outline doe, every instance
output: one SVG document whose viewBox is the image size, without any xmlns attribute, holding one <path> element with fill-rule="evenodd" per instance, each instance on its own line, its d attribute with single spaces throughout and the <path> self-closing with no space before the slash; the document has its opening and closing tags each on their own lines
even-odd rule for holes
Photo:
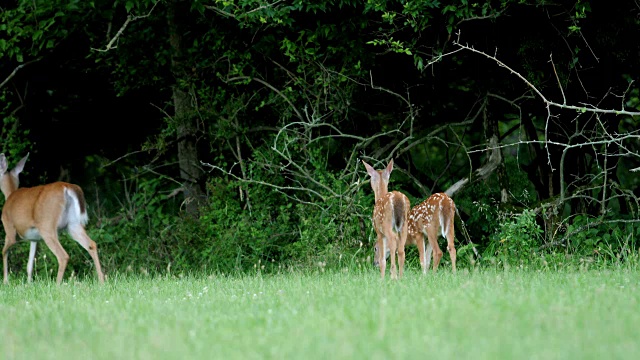
<svg viewBox="0 0 640 360">
<path fill-rule="evenodd" d="M 6 199 L 2 212 L 2 221 L 6 236 L 2 253 L 3 257 L 3 267 L 4 283 L 8 284 L 8 251 L 17 241 L 16 234 L 23 239 L 32 241 L 27 270 L 29 282 L 32 278 L 33 260 L 35 255 L 36 241 L 43 240 L 56 257 L 58 262 L 57 284 L 61 283 L 68 262 L 69 256 L 60 243 L 58 237 L 58 230 L 66 229 L 72 238 L 88 251 L 93 260 L 100 283 L 105 282 L 99 259 L 96 244 L 87 234 L 84 227 L 88 220 L 84 195 L 82 189 L 77 185 L 64 182 L 56 182 L 29 188 L 19 188 L 19 175 L 22 171 L 27 160 L 28 154 L 18 162 L 15 168 L 9 171 L 6 156 L 2 153 L 0 157 L 0 188 Z"/>
</svg>

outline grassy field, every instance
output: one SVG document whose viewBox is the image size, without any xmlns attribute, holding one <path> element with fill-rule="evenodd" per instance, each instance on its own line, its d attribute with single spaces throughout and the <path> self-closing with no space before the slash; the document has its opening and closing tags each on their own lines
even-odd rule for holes
<svg viewBox="0 0 640 360">
<path fill-rule="evenodd" d="M 254 359 L 270 358 L 321 359 L 448 358 L 499 359 L 634 359 L 640 358 L 640 273 L 630 270 L 571 272 L 495 271 L 463 272 L 454 275 L 447 269 L 424 277 L 416 271 L 408 271 L 401 281 L 380 280 L 376 270 L 361 273 L 335 272 L 234 277 L 214 276 L 163 278 L 112 276 L 103 287 L 92 279 L 65 282 L 62 286 L 40 280 L 28 285 L 15 278 L 0 290 L 0 306 L 3 315 L 0 333 L 0 354 L 2 359 Z"/>
</svg>

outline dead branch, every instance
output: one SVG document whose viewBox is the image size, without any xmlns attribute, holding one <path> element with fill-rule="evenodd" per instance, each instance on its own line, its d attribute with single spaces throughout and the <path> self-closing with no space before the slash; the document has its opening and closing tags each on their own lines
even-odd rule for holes
<svg viewBox="0 0 640 360">
<path fill-rule="evenodd" d="M 484 180 L 498 168 L 502 160 L 502 154 L 497 145 L 498 141 L 497 136 L 494 135 L 490 140 L 490 142 L 486 150 L 492 151 L 491 152 L 485 165 L 478 169 L 469 177 L 461 179 L 446 190 L 445 193 L 452 197 L 466 185 L 477 181 Z"/>
<path fill-rule="evenodd" d="M 461 44 L 459 40 L 460 36 L 460 32 L 457 32 L 458 38 L 453 44 L 462 49 L 464 49 L 483 56 L 493 61 L 519 78 L 543 101 L 546 106 L 547 112 L 547 118 L 545 126 L 545 137 L 546 139 L 543 143 L 547 151 L 547 162 L 553 172 L 554 170 L 551 160 L 551 155 L 548 146 L 553 142 L 548 141 L 549 137 L 548 130 L 549 123 L 552 117 L 553 117 L 551 109 L 553 107 L 563 109 L 574 110 L 580 113 L 608 114 L 634 116 L 640 116 L 640 112 L 629 111 L 624 109 L 624 103 L 620 110 L 608 109 L 603 109 L 587 104 L 583 104 L 583 106 L 568 105 L 565 103 L 561 104 L 549 100 L 530 82 L 523 76 L 498 59 L 497 57 L 476 49 L 470 46 Z"/>
<path fill-rule="evenodd" d="M 318 192 L 312 189 L 304 187 L 298 186 L 282 186 L 270 183 L 263 181 L 251 179 L 250 178 L 246 179 L 239 177 L 231 172 L 221 168 L 221 167 L 208 163 L 201 161 L 201 165 L 210 168 L 210 171 L 216 170 L 220 171 L 226 175 L 231 176 L 235 180 L 243 183 L 250 184 L 255 184 L 270 187 L 286 195 L 285 191 L 287 190 L 299 192 L 306 192 L 318 197 L 321 201 L 325 201 L 325 197 Z M 297 198 L 295 199 L 299 201 L 310 204 L 313 204 L 305 201 L 301 201 Z"/>
<path fill-rule="evenodd" d="M 566 97 L 559 77 L 554 63 L 553 60 L 552 54 L 550 54 L 550 62 L 552 66 L 553 71 L 556 78 L 557 84 L 558 82 L 558 87 L 560 90 L 563 100 L 563 104 L 566 104 Z"/>
<path fill-rule="evenodd" d="M 183 186 L 181 186 L 171 191 L 167 196 L 168 199 L 172 198 L 178 195 L 178 194 L 186 192 L 185 191 L 185 187 Z"/>
<path fill-rule="evenodd" d="M 32 60 L 24 63 L 15 67 L 13 71 L 0 83 L 0 88 L 4 87 L 21 69 L 29 65 L 39 61 L 43 58 L 41 57 Z"/>
<path fill-rule="evenodd" d="M 629 111 L 624 109 L 617 110 L 611 109 L 602 109 L 593 107 L 569 105 L 557 103 L 549 100 L 530 82 L 523 76 L 495 57 L 484 52 L 476 49 L 467 45 L 464 45 L 455 40 L 454 44 L 462 48 L 486 57 L 495 62 L 501 67 L 503 67 L 522 80 L 525 84 L 531 88 L 546 105 L 563 109 L 575 110 L 582 113 L 587 112 L 605 114 L 623 115 L 632 116 L 640 116 L 640 112 Z"/>
<path fill-rule="evenodd" d="M 130 22 L 149 17 L 157 5 L 161 1 L 156 1 L 152 7 L 146 15 L 137 15 L 129 14 L 126 20 L 118 31 L 114 36 L 107 44 L 104 49 L 99 49 L 91 47 L 91 50 L 101 52 L 105 52 L 114 49 L 118 47 L 113 45 L 120 37 Z M 108 25 L 108 30 L 110 33 L 111 26 L 111 22 Z"/>
</svg>

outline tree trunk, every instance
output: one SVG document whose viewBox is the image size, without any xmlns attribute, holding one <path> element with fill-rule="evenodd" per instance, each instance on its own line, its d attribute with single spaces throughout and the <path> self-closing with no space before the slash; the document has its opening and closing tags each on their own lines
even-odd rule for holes
<svg viewBox="0 0 640 360">
<path fill-rule="evenodd" d="M 186 5 L 184 0 L 174 0 L 169 3 L 168 14 L 169 38 L 171 49 L 171 67 L 174 78 L 173 92 L 174 114 L 174 120 L 176 124 L 179 168 L 180 176 L 183 181 L 185 208 L 188 214 L 195 215 L 204 197 L 203 189 L 198 185 L 203 173 L 199 165 L 196 143 L 197 136 L 196 111 L 190 97 L 189 86 L 190 81 L 185 67 L 181 42 L 183 31 L 182 27 L 186 20 L 182 16 Z"/>
</svg>

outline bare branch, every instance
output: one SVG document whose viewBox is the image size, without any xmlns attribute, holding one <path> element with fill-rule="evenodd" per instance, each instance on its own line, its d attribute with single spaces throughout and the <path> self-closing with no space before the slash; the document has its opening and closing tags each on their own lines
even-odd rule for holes
<svg viewBox="0 0 640 360">
<path fill-rule="evenodd" d="M 201 161 L 201 165 L 208 167 L 212 170 L 218 170 L 240 182 L 250 184 L 254 184 L 261 185 L 273 188 L 279 190 L 289 190 L 307 192 L 316 196 L 323 201 L 325 201 L 325 197 L 321 194 L 314 190 L 309 188 L 293 186 L 282 186 L 270 183 L 264 181 L 249 179 L 244 179 L 218 166 L 208 163 Z"/>
<path fill-rule="evenodd" d="M 117 44 L 116 46 L 112 45 L 117 41 L 124 31 L 130 22 L 138 20 L 144 18 L 149 17 L 155 8 L 159 1 L 156 1 L 150 10 L 146 15 L 140 15 L 138 16 L 130 14 L 128 15 L 126 20 L 118 31 L 115 35 L 107 44 L 104 49 L 91 48 L 91 50 L 101 52 L 106 52 L 113 49 L 117 48 Z M 111 28 L 111 22 L 108 25 L 108 32 Z"/>
<path fill-rule="evenodd" d="M 640 139 L 640 134 L 627 133 L 623 135 L 617 135 L 610 139 L 594 140 L 576 144 L 571 144 L 560 142 L 544 140 L 533 140 L 521 141 L 514 143 L 505 144 L 497 145 L 496 148 L 506 148 L 514 146 L 530 144 L 547 144 L 569 148 L 580 148 L 584 146 L 598 145 L 609 144 L 616 142 L 628 139 Z M 483 152 L 487 149 L 478 149 L 476 150 L 469 150 L 469 153 Z M 628 155 L 638 157 L 640 158 L 640 154 L 636 154 L 631 151 Z"/>
<path fill-rule="evenodd" d="M 147 150 L 136 150 L 138 151 L 133 151 L 125 154 L 106 164 L 101 167 L 104 168 L 105 168 L 110 166 L 121 160 L 130 156 L 135 155 L 141 153 L 147 152 Z"/>
<path fill-rule="evenodd" d="M 558 83 L 558 86 L 561 92 L 563 100 L 563 105 L 566 105 L 566 97 L 564 93 L 564 90 L 560 81 L 557 71 L 555 67 L 555 63 L 553 62 L 553 58 L 551 53 L 550 55 L 550 62 L 552 66 L 556 79 Z"/>
<path fill-rule="evenodd" d="M 619 197 L 636 199 L 632 194 L 611 194 L 608 173 L 613 170 L 607 165 L 609 157 L 626 156 L 640 158 L 639 154 L 625 145 L 625 141 L 640 139 L 639 131 L 633 131 L 620 134 L 610 132 L 599 119 L 601 115 L 606 114 L 632 116 L 639 116 L 640 112 L 625 111 L 624 95 L 622 95 L 620 110 L 602 109 L 599 105 L 583 104 L 579 106 L 568 105 L 552 57 L 550 59 L 555 76 L 562 93 L 563 103 L 561 104 L 548 100 L 536 87 L 521 75 L 493 56 L 466 45 L 461 45 L 459 41 L 455 43 L 461 48 L 477 53 L 490 59 L 505 68 L 518 77 L 545 103 L 547 111 L 547 119 L 545 125 L 545 141 L 519 141 L 514 144 L 500 145 L 500 147 L 534 143 L 543 144 L 547 151 L 547 160 L 552 169 L 549 146 L 558 146 L 562 148 L 562 153 L 560 159 L 560 197 L 551 203 L 552 209 L 557 209 L 571 199 L 580 199 L 590 202 L 598 203 L 602 218 L 608 210 L 607 203 L 612 200 Z M 574 185 L 584 180 L 592 184 L 598 182 L 601 183 L 593 189 L 599 193 L 598 198 L 579 189 L 571 195 L 567 197 L 567 190 L 572 184 L 565 184 L 565 174 L 564 167 L 566 155 L 573 149 L 578 149 L 583 147 L 590 148 L 595 155 L 594 160 L 600 162 L 600 157 L 604 163 L 599 164 L 600 174 L 591 176 L 591 178 L 576 179 Z M 593 115 L 580 129 L 576 120 L 579 115 L 573 120 L 577 125 L 574 134 L 565 134 L 566 142 L 549 141 L 549 123 L 555 116 L 551 112 L 551 107 L 563 109 L 576 110 L 578 114 L 589 113 Z M 618 150 L 612 153 L 608 151 L 609 145 L 615 145 Z M 470 153 L 484 150 L 469 150 Z M 604 147 L 604 152 L 600 152 L 600 147 Z M 593 125 L 592 118 L 598 123 Z M 628 93 L 630 84 L 624 94 Z M 554 229 L 549 232 L 555 234 Z M 611 92 L 607 92 L 606 97 Z"/>
<path fill-rule="evenodd" d="M 19 71 L 24 67 L 39 61 L 43 58 L 40 57 L 39 58 L 29 61 L 15 67 L 13 71 L 7 76 L 7 78 L 0 83 L 0 88 L 4 87 L 18 72 Z"/>
<path fill-rule="evenodd" d="M 576 106 L 561 104 L 548 100 L 536 87 L 523 76 L 495 57 L 484 52 L 462 44 L 456 41 L 454 44 L 464 49 L 468 50 L 486 57 L 497 63 L 501 67 L 505 68 L 514 75 L 518 77 L 533 90 L 546 105 L 564 109 L 575 110 L 579 112 L 585 112 L 620 115 L 636 116 L 640 116 L 640 112 L 629 111 L 622 109 L 618 110 L 608 109 L 604 109 L 582 106 Z"/>
<path fill-rule="evenodd" d="M 214 6 L 210 5 L 204 5 L 204 8 L 211 10 L 223 16 L 231 18 L 238 20 L 238 17 L 234 14 Z M 282 2 L 284 0 L 279 0 L 270 4 L 266 4 L 258 7 L 254 9 L 248 11 L 241 14 L 242 18 L 252 13 L 268 8 L 273 7 L 278 4 Z M 237 5 L 236 8 L 238 8 Z"/>
<path fill-rule="evenodd" d="M 495 19 L 502 15 L 508 8 L 508 5 L 501 10 L 484 16 L 476 16 L 462 19 L 456 23 L 455 29 L 456 28 L 461 24 L 468 21 L 482 20 L 491 19 Z"/>
<path fill-rule="evenodd" d="M 204 7 L 217 13 L 220 15 L 227 17 L 236 19 L 236 16 L 233 14 L 214 6 L 210 5 L 205 5 Z"/>
<path fill-rule="evenodd" d="M 485 165 L 475 171 L 472 176 L 460 180 L 454 184 L 445 191 L 446 195 L 452 196 L 466 185 L 475 181 L 486 179 L 498 167 L 502 160 L 502 154 L 497 145 L 499 140 L 494 135 L 490 140 L 489 145 L 486 150 L 490 150 L 491 152 Z"/>
</svg>

